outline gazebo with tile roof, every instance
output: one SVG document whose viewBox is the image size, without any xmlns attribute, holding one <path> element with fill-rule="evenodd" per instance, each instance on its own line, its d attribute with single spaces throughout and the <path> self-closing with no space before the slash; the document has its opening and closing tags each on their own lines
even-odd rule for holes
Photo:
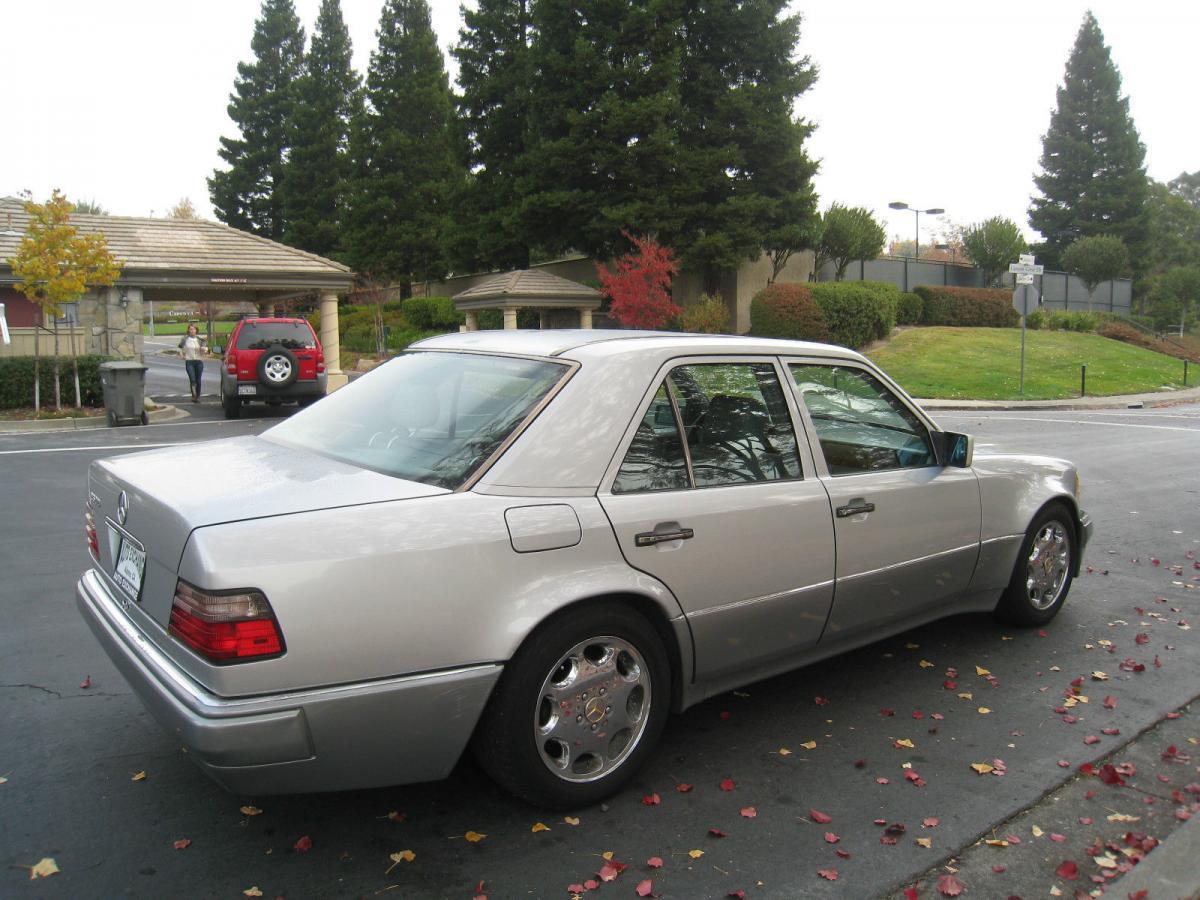
<svg viewBox="0 0 1200 900">
<path fill-rule="evenodd" d="M 517 312 L 521 309 L 537 309 L 543 313 L 543 323 L 547 310 L 578 310 L 580 328 L 592 328 L 592 313 L 600 307 L 602 300 L 600 292 L 588 286 L 539 270 L 526 269 L 500 274 L 476 284 L 453 297 L 456 308 L 465 314 L 467 331 L 478 330 L 477 311 L 488 309 L 502 309 L 505 329 L 515 329 L 517 325 Z"/>
</svg>

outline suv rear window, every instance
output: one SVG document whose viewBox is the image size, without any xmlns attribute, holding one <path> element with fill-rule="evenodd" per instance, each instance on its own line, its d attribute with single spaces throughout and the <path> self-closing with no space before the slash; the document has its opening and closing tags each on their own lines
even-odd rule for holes
<svg viewBox="0 0 1200 900">
<path fill-rule="evenodd" d="M 315 340 L 312 330 L 307 324 L 300 322 L 249 322 L 243 324 L 237 339 L 236 348 L 246 350 L 264 350 L 276 345 L 280 345 L 291 350 L 315 348 Z"/>
</svg>

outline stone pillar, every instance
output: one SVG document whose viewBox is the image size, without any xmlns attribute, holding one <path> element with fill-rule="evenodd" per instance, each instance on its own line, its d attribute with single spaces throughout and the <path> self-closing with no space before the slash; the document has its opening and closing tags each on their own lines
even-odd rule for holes
<svg viewBox="0 0 1200 900">
<path fill-rule="evenodd" d="M 322 291 L 320 297 L 321 327 L 320 337 L 325 361 L 328 392 L 333 392 L 346 384 L 348 379 L 341 369 L 340 358 L 340 342 L 338 325 L 339 321 L 337 299 L 337 293 L 330 291 Z"/>
<path fill-rule="evenodd" d="M 543 309 L 539 309 L 539 328 L 543 330 L 547 329 L 547 310 Z"/>
<path fill-rule="evenodd" d="M 517 329 L 517 309 L 507 307 L 503 309 L 503 326 L 505 330 L 513 330 Z"/>
<path fill-rule="evenodd" d="M 580 328 L 585 329 L 592 329 L 592 309 L 589 307 L 579 307 L 580 319 Z"/>
<path fill-rule="evenodd" d="M 475 311 L 467 311 L 465 314 L 465 330 L 469 332 L 476 331 L 478 330 L 478 319 Z"/>
</svg>

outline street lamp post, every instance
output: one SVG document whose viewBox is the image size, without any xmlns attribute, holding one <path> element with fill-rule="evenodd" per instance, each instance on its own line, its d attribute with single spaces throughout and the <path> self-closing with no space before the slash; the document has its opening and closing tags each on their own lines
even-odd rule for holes
<svg viewBox="0 0 1200 900">
<path fill-rule="evenodd" d="M 946 211 L 942 208 L 931 208 L 923 210 L 911 207 L 906 203 L 897 201 L 889 203 L 889 208 L 896 210 L 910 210 L 914 212 L 916 219 L 916 225 L 914 251 L 914 258 L 919 261 L 919 217 L 922 212 L 929 215 L 941 215 Z"/>
</svg>

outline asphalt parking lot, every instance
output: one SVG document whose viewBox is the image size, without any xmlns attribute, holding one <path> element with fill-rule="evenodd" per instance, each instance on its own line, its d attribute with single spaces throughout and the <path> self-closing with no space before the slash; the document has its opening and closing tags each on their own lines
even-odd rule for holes
<svg viewBox="0 0 1200 900">
<path fill-rule="evenodd" d="M 1078 462 L 1096 534 L 1064 612 L 1043 631 L 1004 628 L 979 615 L 940 622 L 830 661 L 716 698 L 671 719 L 661 748 L 633 784 L 606 804 L 562 814 L 530 808 L 504 795 L 466 758 L 446 782 L 340 794 L 254 798 L 229 795 L 205 778 L 132 696 L 74 610 L 73 583 L 88 564 L 82 519 L 87 463 L 104 455 L 260 432 L 271 416 L 216 420 L 209 402 L 199 417 L 162 425 L 69 433 L 0 434 L 0 835 L 0 896 L 239 896 L 254 887 L 264 896 L 569 897 L 572 885 L 589 895 L 638 896 L 639 885 L 662 897 L 866 897 L 892 894 L 921 880 L 920 896 L 937 896 L 936 880 L 952 866 L 969 897 L 1070 895 L 1112 879 L 1085 849 L 1112 823 L 1166 838 L 1196 795 L 1173 796 L 1199 780 L 1200 720 L 1186 707 L 1200 695 L 1200 473 L 1200 407 L 1074 412 L 938 413 L 944 426 L 976 434 L 978 451 L 1020 451 L 1065 456 Z M 1164 776 L 1139 790 L 1079 779 L 1078 766 L 1136 751 L 1161 760 L 1167 739 L 1187 761 L 1169 760 Z M 1069 825 L 1032 829 L 1046 803 L 1081 784 Z M 1000 840 L 1020 828 L 1021 842 L 996 849 L 996 862 L 966 864 L 981 839 Z M 59 874 L 31 880 L 29 866 L 54 858 Z M 1074 879 L 1056 873 L 1069 855 L 1082 872 Z M 1088 696 L 1059 714 L 1065 693 Z"/>
</svg>

